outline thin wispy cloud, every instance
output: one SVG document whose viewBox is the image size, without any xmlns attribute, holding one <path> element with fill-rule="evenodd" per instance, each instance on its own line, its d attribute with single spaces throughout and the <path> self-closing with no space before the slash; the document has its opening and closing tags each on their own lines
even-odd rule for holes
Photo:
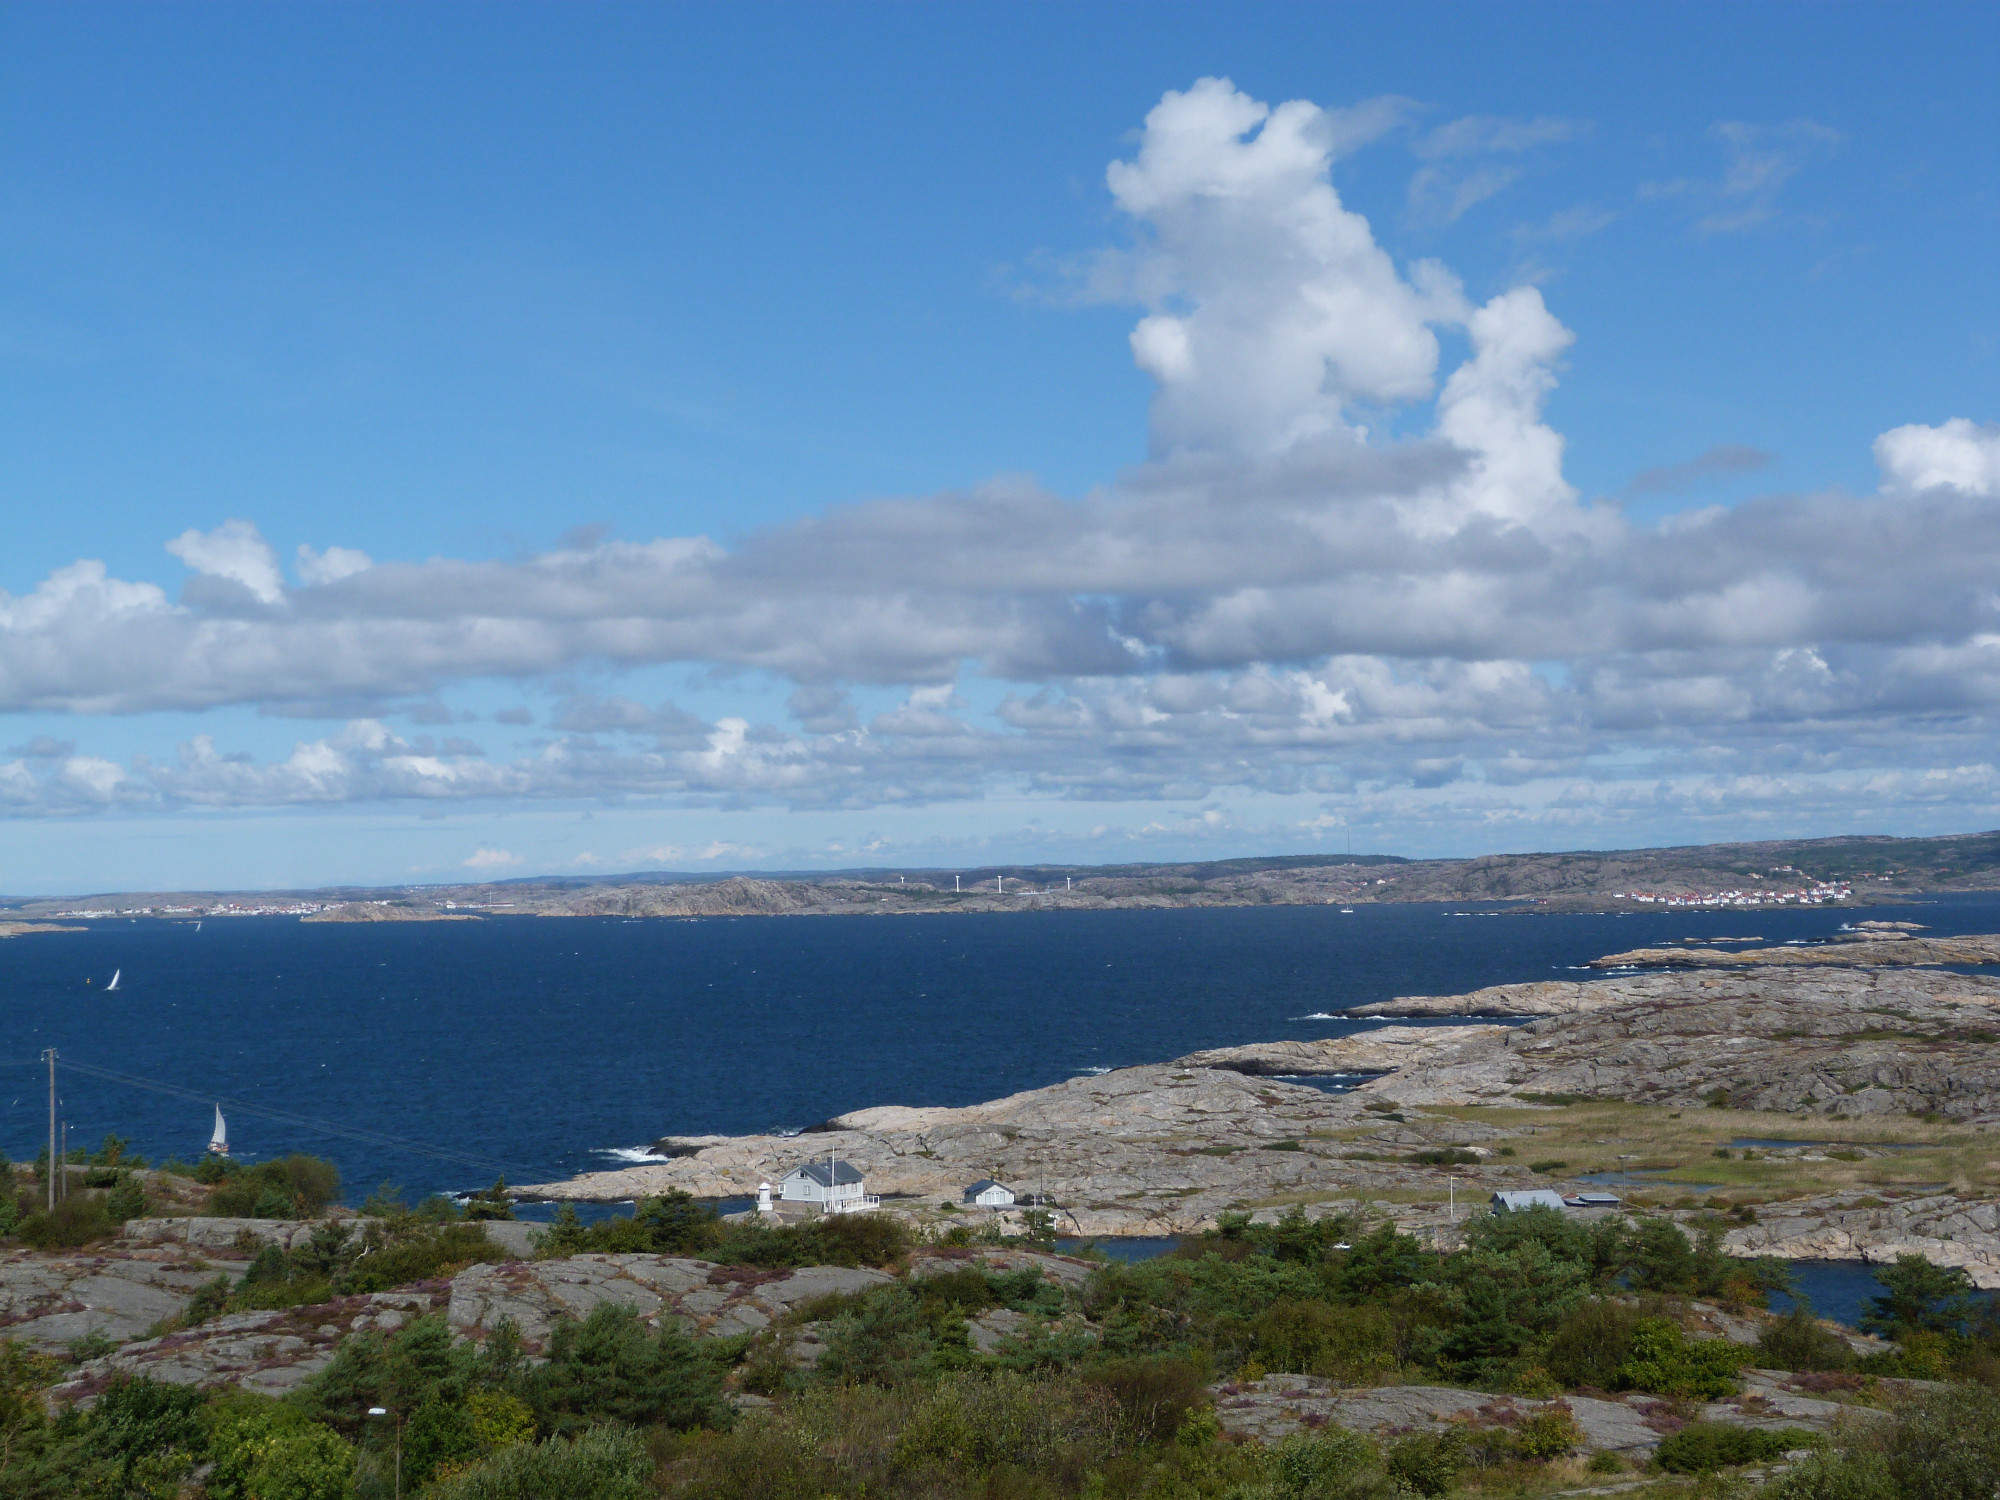
<svg viewBox="0 0 2000 1500">
<path fill-rule="evenodd" d="M 1523 174 L 1522 158 L 1541 147 L 1577 140 L 1589 132 L 1589 122 L 1557 118 L 1516 119 L 1487 116 L 1466 116 L 1435 127 L 1412 144 L 1413 153 L 1425 163 L 1408 184 L 1408 201 L 1411 214 L 1421 222 L 1441 225 L 1457 221 L 1470 209 L 1503 191 Z"/>
<path fill-rule="evenodd" d="M 1673 493 L 1686 490 L 1713 477 L 1755 472 L 1769 467 L 1774 461 L 1770 454 L 1746 445 L 1725 444 L 1711 447 L 1696 458 L 1680 463 L 1647 469 L 1635 476 L 1620 493 L 1628 497 Z"/>
<path fill-rule="evenodd" d="M 1845 136 L 1839 131 L 1806 118 L 1777 124 L 1721 121 L 1709 128 L 1709 138 L 1721 147 L 1725 160 L 1718 178 L 1683 178 L 1643 184 L 1638 191 L 1641 198 L 1685 198 L 1699 207 L 1691 229 L 1700 236 L 1734 233 L 1760 226 L 1778 217 L 1781 191 L 1810 162 L 1839 145 Z"/>
</svg>

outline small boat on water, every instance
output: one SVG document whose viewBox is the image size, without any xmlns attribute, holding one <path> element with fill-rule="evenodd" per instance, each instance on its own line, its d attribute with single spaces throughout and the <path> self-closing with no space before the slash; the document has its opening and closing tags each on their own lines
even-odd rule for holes
<svg viewBox="0 0 2000 1500">
<path fill-rule="evenodd" d="M 206 1150 L 211 1154 L 226 1157 L 229 1153 L 229 1149 L 225 1119 L 218 1104 L 215 1108 L 213 1133 Z"/>
<path fill-rule="evenodd" d="M 107 992 L 117 990 L 119 986 L 122 969 L 115 969 L 114 973 L 106 987 Z"/>
</svg>

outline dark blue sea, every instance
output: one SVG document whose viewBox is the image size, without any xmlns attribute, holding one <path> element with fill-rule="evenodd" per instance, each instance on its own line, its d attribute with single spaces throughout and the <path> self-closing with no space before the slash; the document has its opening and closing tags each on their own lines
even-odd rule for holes
<svg viewBox="0 0 2000 1500">
<path fill-rule="evenodd" d="M 63 1069 L 60 1108 L 73 1148 L 117 1132 L 150 1158 L 198 1155 L 209 1136 L 212 1098 L 223 1101 L 235 1150 L 253 1159 L 301 1149 L 334 1159 L 354 1201 L 387 1179 L 414 1193 L 553 1178 L 607 1165 L 664 1134 L 737 1133 L 801 1127 L 871 1104 L 963 1105 L 1101 1070 L 1225 1044 L 1345 1034 L 1369 1025 L 1326 1018 L 1344 1006 L 1414 993 L 1455 993 L 1494 983 L 1563 977 L 1603 953 L 1690 935 L 1818 939 L 1865 915 L 1924 922 L 1940 933 L 2000 931 L 2000 896 L 1974 895 L 1898 907 L 1597 915 L 1464 915 L 1493 907 L 1409 905 L 999 914 L 665 920 L 507 918 L 420 924 L 305 924 L 286 918 L 94 921 L 86 931 L 0 941 L 0 1149 L 32 1157 L 47 1134 L 42 1048 L 153 1087 Z"/>
</svg>

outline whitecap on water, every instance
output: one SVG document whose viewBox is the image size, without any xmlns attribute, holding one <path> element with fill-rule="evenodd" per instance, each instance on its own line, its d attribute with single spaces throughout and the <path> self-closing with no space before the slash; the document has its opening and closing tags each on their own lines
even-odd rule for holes
<svg viewBox="0 0 2000 1500">
<path fill-rule="evenodd" d="M 1317 1012 L 1294 1018 L 1298 1020 L 1320 1020 L 1325 1021 L 1343 1018 L 1333 1013 Z"/>
<path fill-rule="evenodd" d="M 1102 1076 L 1114 1070 L 1109 1066 L 1091 1066 L 1076 1070 L 1076 1076 Z"/>
<path fill-rule="evenodd" d="M 634 1148 L 596 1148 L 592 1154 L 610 1157 L 616 1160 L 635 1163 L 659 1163 L 663 1159 L 648 1147 Z"/>
</svg>

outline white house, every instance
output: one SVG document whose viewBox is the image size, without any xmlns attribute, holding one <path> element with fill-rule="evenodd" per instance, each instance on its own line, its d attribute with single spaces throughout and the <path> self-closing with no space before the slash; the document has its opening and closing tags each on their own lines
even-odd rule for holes
<svg viewBox="0 0 2000 1500">
<path fill-rule="evenodd" d="M 1561 1195 L 1553 1190 L 1540 1189 L 1520 1191 L 1496 1191 L 1491 1196 L 1492 1212 L 1498 1214 L 1529 1210 L 1535 1208 L 1548 1208 L 1560 1213 L 1568 1206 Z"/>
<path fill-rule="evenodd" d="M 963 1191 L 962 1200 L 966 1204 L 989 1208 L 1002 1208 L 1012 1206 L 1016 1201 L 1015 1194 L 1007 1187 L 990 1178 L 982 1178 L 969 1186 Z"/>
<path fill-rule="evenodd" d="M 809 1161 L 781 1179 L 780 1198 L 787 1202 L 815 1204 L 828 1214 L 856 1212 L 879 1207 L 880 1197 L 867 1194 L 862 1174 L 843 1159 Z"/>
</svg>

